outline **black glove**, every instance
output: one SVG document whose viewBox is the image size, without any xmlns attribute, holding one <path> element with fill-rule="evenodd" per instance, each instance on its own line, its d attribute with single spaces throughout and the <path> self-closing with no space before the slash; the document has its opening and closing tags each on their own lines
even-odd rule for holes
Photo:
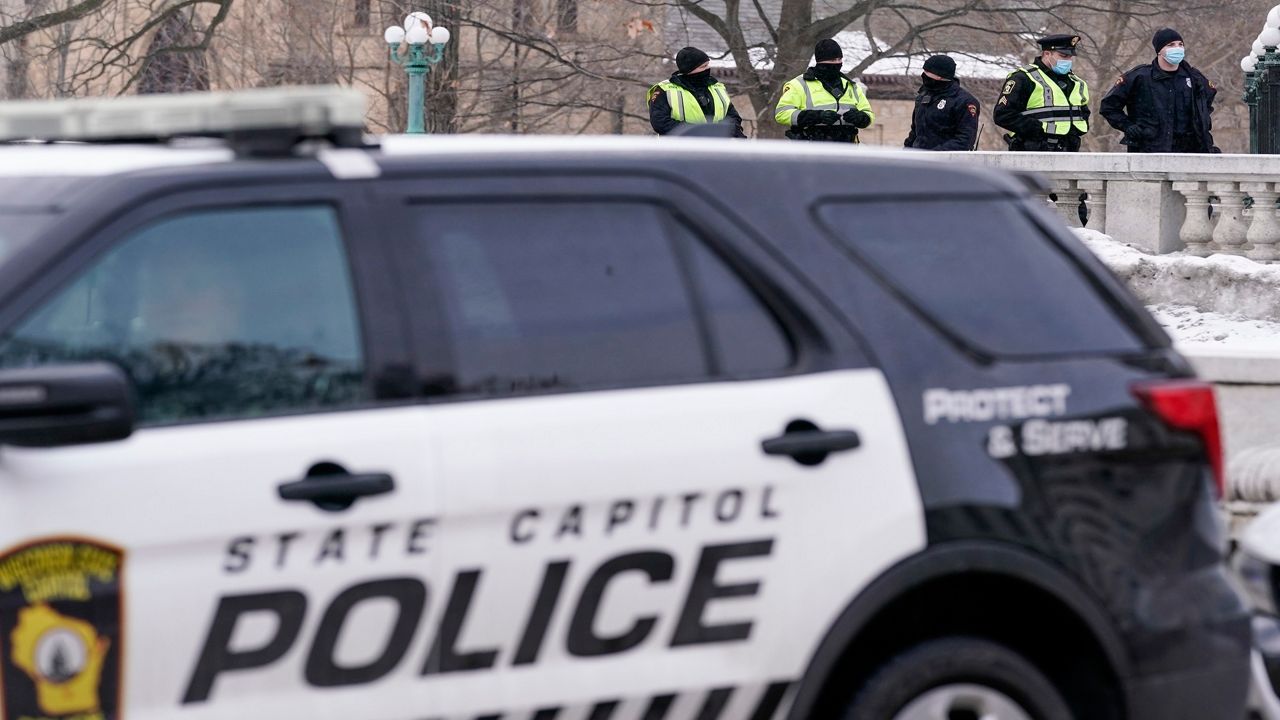
<svg viewBox="0 0 1280 720">
<path fill-rule="evenodd" d="M 844 122 L 852 125 L 860 129 L 868 127 L 871 123 L 871 116 L 866 112 L 856 109 L 847 110 L 843 115 Z"/>
<path fill-rule="evenodd" d="M 817 125 L 831 125 L 836 123 L 839 119 L 839 114 L 831 110 L 803 110 L 798 113 L 796 125 L 800 127 L 807 127 Z"/>
<path fill-rule="evenodd" d="M 1143 144 L 1145 141 L 1154 140 L 1158 132 L 1155 128 L 1142 125 L 1138 123 L 1132 123 L 1124 130 L 1124 138 L 1125 144 Z"/>
</svg>

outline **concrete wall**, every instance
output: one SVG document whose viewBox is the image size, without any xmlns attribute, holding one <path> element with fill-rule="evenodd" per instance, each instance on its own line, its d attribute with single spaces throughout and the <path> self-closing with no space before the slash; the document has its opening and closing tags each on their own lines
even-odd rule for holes
<svg viewBox="0 0 1280 720">
<path fill-rule="evenodd" d="M 1087 227 L 1101 231 L 1155 254 L 1186 250 L 1200 257 L 1219 252 L 1246 256 L 1266 263 L 1280 258 L 1280 222 L 1276 215 L 1280 155 L 1203 155 L 1100 153 L 946 153 L 952 161 L 978 163 L 1013 171 L 1039 174 L 1050 181 L 1060 211 L 1069 225 L 1080 228 L 1079 205 L 1084 200 L 1089 214 Z"/>
<path fill-rule="evenodd" d="M 1280 356 L 1252 351 L 1186 346 L 1179 348 L 1192 363 L 1200 377 L 1214 383 L 1227 466 L 1228 501 L 1247 504 L 1268 503 L 1280 500 L 1280 371 Z"/>
</svg>

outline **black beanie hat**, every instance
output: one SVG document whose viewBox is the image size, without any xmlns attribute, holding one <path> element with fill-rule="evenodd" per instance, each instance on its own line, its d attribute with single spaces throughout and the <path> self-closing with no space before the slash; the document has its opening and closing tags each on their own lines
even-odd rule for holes
<svg viewBox="0 0 1280 720">
<path fill-rule="evenodd" d="M 839 44 L 833 39 L 822 39 L 816 44 L 814 54 L 816 62 L 820 62 L 841 59 L 843 58 L 843 53 Z"/>
<path fill-rule="evenodd" d="M 956 63 L 952 58 L 946 55 L 935 55 L 928 58 L 924 63 L 923 69 L 928 72 L 948 80 L 954 80 L 956 75 Z"/>
<path fill-rule="evenodd" d="M 678 71 L 682 74 L 687 74 L 709 61 L 709 57 L 706 53 L 695 47 L 690 46 L 682 49 L 676 54 L 676 63 Z"/>
<path fill-rule="evenodd" d="M 1171 42 L 1178 41 L 1183 41 L 1182 37 L 1176 30 L 1169 28 L 1164 28 L 1155 33 L 1152 43 L 1156 52 L 1160 51 Z"/>
</svg>

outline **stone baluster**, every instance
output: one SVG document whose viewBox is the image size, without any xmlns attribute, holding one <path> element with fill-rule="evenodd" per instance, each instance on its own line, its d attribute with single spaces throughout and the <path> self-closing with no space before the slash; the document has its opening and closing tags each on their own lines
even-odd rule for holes
<svg viewBox="0 0 1280 720">
<path fill-rule="evenodd" d="M 1202 257 L 1210 256 L 1216 250 L 1212 246 L 1214 228 L 1210 212 L 1209 198 L 1211 194 L 1207 188 L 1205 182 L 1173 182 L 1173 189 L 1185 198 L 1186 212 L 1184 222 L 1179 233 L 1179 237 L 1189 254 Z"/>
<path fill-rule="evenodd" d="M 1248 227 L 1243 217 L 1245 192 L 1240 189 L 1240 183 L 1234 181 L 1208 182 L 1206 188 L 1220 199 L 1219 211 L 1220 216 L 1212 236 L 1215 245 L 1220 252 L 1237 255 L 1245 255 Z"/>
<path fill-rule="evenodd" d="M 1053 191 L 1056 196 L 1055 204 L 1058 211 L 1064 219 L 1069 227 L 1076 228 L 1083 227 L 1079 215 L 1080 197 L 1081 193 L 1077 185 L 1077 181 L 1071 179 L 1057 178 L 1053 180 Z"/>
<path fill-rule="evenodd" d="M 1079 189 L 1086 194 L 1085 202 L 1087 209 L 1087 228 L 1106 233 L 1106 180 L 1080 180 L 1078 184 Z"/>
<path fill-rule="evenodd" d="M 1276 204 L 1280 194 L 1275 183 L 1261 182 L 1241 183 L 1241 188 L 1248 193 L 1253 200 L 1252 218 L 1246 236 L 1249 248 L 1246 254 L 1249 258 L 1262 262 L 1269 262 L 1280 259 L 1280 255 L 1277 251 L 1277 243 L 1280 239 L 1280 220 L 1277 216 Z"/>
</svg>

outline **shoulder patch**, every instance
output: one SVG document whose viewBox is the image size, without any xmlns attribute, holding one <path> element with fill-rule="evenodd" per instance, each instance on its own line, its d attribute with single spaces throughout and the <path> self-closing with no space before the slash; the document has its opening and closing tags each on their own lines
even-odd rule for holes
<svg viewBox="0 0 1280 720">
<path fill-rule="evenodd" d="M 1120 86 L 1126 84 L 1126 80 L 1124 75 L 1120 75 L 1117 80 L 1115 84 L 1116 86 Z"/>
<path fill-rule="evenodd" d="M 663 91 L 660 88 L 656 86 L 650 89 L 647 101 L 651 105 Z"/>
<path fill-rule="evenodd" d="M 978 107 L 974 104 L 968 104 L 967 109 L 969 113 L 972 117 L 977 117 L 978 113 Z"/>
<path fill-rule="evenodd" d="M 1009 79 L 1006 83 L 1002 91 L 1002 94 L 1007 95 L 1012 92 L 1016 85 L 1015 80 Z"/>
<path fill-rule="evenodd" d="M 784 84 L 783 90 L 783 94 L 789 93 L 792 89 L 792 85 L 789 81 L 788 83 Z"/>
<path fill-rule="evenodd" d="M 1001 97 L 998 103 L 1000 105 L 1008 105 L 1008 100 L 1009 100 L 1007 96 L 1003 97 Z"/>
</svg>

